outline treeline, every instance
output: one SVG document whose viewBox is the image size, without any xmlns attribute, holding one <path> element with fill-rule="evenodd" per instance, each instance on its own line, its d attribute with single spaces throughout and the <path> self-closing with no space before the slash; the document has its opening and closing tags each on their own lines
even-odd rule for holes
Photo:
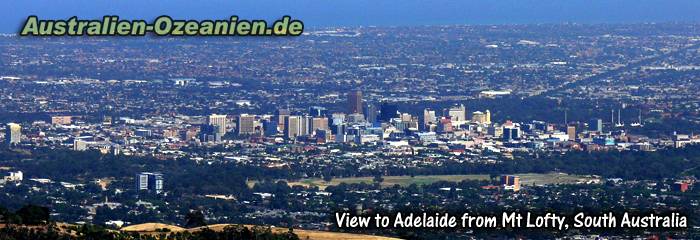
<svg viewBox="0 0 700 240">
<path fill-rule="evenodd" d="M 224 194 L 241 194 L 249 193 L 245 179 L 260 179 L 264 178 L 277 179 L 289 178 L 289 171 L 284 169 L 274 169 L 252 166 L 222 163 L 202 164 L 188 159 L 172 160 L 166 161 L 148 157 L 138 157 L 108 154 L 104 155 L 96 151 L 78 151 L 44 148 L 21 150 L 0 148 L 0 164 L 22 170 L 27 178 L 50 178 L 55 181 L 65 181 L 70 182 L 104 178 L 113 178 L 117 180 L 113 184 L 126 189 L 132 188 L 135 174 L 143 171 L 163 173 L 165 178 L 165 189 L 176 194 L 208 194 L 214 192 Z"/>
<path fill-rule="evenodd" d="M 158 239 L 181 240 L 213 240 L 244 239 L 277 240 L 295 240 L 300 238 L 292 230 L 282 233 L 275 233 L 268 227 L 257 226 L 250 228 L 240 225 L 233 225 L 225 227 L 222 231 L 214 231 L 204 226 L 200 231 L 189 232 L 185 231 L 173 233 L 167 231 L 154 235 L 146 235 L 110 230 L 94 225 L 81 225 L 73 226 L 65 225 L 59 226 L 50 220 L 50 209 L 45 207 L 33 205 L 27 205 L 14 212 L 0 205 L 0 239 L 27 240 L 83 239 L 88 240 L 154 240 Z M 201 215 L 202 220 L 196 226 L 206 225 Z"/>
<path fill-rule="evenodd" d="M 34 205 L 26 205 L 21 208 L 15 212 L 13 212 L 2 206 L 0 206 L 0 223 L 9 224 L 22 224 L 33 225 L 45 223 L 49 222 L 50 212 L 48 208 Z M 6 239 L 1 237 L 0 237 L 0 239 Z"/>
<path fill-rule="evenodd" d="M 618 178 L 644 180 L 656 180 L 684 175 L 697 175 L 700 171 L 700 144 L 683 148 L 666 149 L 652 152 L 624 151 L 592 152 L 574 151 L 563 154 L 554 153 L 542 155 L 538 157 L 524 154 L 516 155 L 516 160 L 505 160 L 499 164 L 461 163 L 451 162 L 439 167 L 409 168 L 392 167 L 387 170 L 388 175 L 408 175 L 483 174 L 537 173 L 545 173 L 555 171 L 559 171 L 571 174 L 591 174 L 609 178 Z"/>
</svg>

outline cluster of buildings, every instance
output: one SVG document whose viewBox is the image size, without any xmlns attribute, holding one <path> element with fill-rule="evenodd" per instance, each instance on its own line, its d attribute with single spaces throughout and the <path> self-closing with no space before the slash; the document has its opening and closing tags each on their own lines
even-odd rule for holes
<svg viewBox="0 0 700 240">
<path fill-rule="evenodd" d="M 215 114 L 204 116 L 164 116 L 139 119 L 120 117 L 115 120 L 108 116 L 98 123 L 90 123 L 77 116 L 56 115 L 50 118 L 50 123 L 37 121 L 25 128 L 15 123 L 6 124 L 5 139 L 7 145 L 29 144 L 38 145 L 62 145 L 78 151 L 97 149 L 105 153 L 135 155 L 148 155 L 163 158 L 177 158 L 189 155 L 180 149 L 192 145 L 230 145 L 244 141 L 249 143 L 290 144 L 304 146 L 335 144 L 361 145 L 375 147 L 387 154 L 412 155 L 417 151 L 434 150 L 444 150 L 452 154 L 461 154 L 471 151 L 509 154 L 515 151 L 563 151 L 574 150 L 597 151 L 613 149 L 624 150 L 652 151 L 659 148 L 676 147 L 700 143 L 700 136 L 675 133 L 671 139 L 659 139 L 626 132 L 623 124 L 616 122 L 614 113 L 610 124 L 599 118 L 594 118 L 586 123 L 577 122 L 557 123 L 535 120 L 529 122 L 493 121 L 490 109 L 469 112 L 463 104 L 452 105 L 441 110 L 425 108 L 420 116 L 399 111 L 399 105 L 389 102 L 371 103 L 364 101 L 360 90 L 353 90 L 347 93 L 345 112 L 332 111 L 320 106 L 311 106 L 304 111 L 281 108 L 270 114 L 250 114 L 244 113 L 235 115 Z M 641 122 L 629 127 L 641 127 Z"/>
</svg>

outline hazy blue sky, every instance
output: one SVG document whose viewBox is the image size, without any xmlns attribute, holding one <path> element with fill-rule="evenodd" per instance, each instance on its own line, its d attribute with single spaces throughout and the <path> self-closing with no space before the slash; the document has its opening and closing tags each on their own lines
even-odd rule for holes
<svg viewBox="0 0 700 240">
<path fill-rule="evenodd" d="M 81 18 L 98 18 L 104 15 L 118 15 L 124 18 L 137 19 L 135 18 L 151 19 L 160 15 L 170 15 L 177 18 L 208 19 L 226 18 L 231 15 L 238 15 L 247 19 L 275 19 L 283 15 L 290 15 L 304 21 L 307 27 L 320 26 L 395 25 L 477 24 L 530 23 L 552 23 L 567 22 L 592 23 L 667 22 L 671 21 L 692 22 L 700 22 L 700 0 L 451 0 L 247 0 L 243 1 L 235 0 L 0 0 L 0 24 L 0 32 L 17 32 L 28 15 L 37 15 L 41 18 L 67 18 L 71 16 L 77 16 Z"/>
</svg>

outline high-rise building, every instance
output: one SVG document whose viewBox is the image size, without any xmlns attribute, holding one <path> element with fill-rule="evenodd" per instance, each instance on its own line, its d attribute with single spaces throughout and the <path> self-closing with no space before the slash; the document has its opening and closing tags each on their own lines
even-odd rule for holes
<svg viewBox="0 0 700 240">
<path fill-rule="evenodd" d="M 301 116 L 287 116 L 285 119 L 285 137 L 288 139 L 297 139 L 295 138 L 301 135 L 302 125 L 301 127 L 302 121 Z"/>
<path fill-rule="evenodd" d="M 350 114 L 346 115 L 346 122 L 351 123 L 358 123 L 365 122 L 365 118 L 363 114 L 359 113 L 352 113 L 354 114 Z"/>
<path fill-rule="evenodd" d="M 372 123 L 373 123 L 377 122 L 378 118 L 379 110 L 375 104 L 369 103 L 370 104 L 366 104 L 364 110 L 364 115 L 366 118 L 367 122 Z"/>
<path fill-rule="evenodd" d="M 326 116 L 328 112 L 326 108 L 318 106 L 311 106 L 313 107 L 309 107 L 309 115 L 313 117 L 317 117 Z"/>
<path fill-rule="evenodd" d="M 491 124 L 491 114 L 490 110 L 487 109 L 485 112 L 486 121 L 483 123 L 487 124 Z"/>
<path fill-rule="evenodd" d="M 290 111 L 287 109 L 278 109 L 275 114 L 274 121 L 277 122 L 278 126 L 278 131 L 283 132 L 283 133 L 286 132 L 286 124 L 285 126 L 286 121 L 286 117 L 290 115 Z"/>
<path fill-rule="evenodd" d="M 504 188 L 506 190 L 519 191 L 520 189 L 520 178 L 519 176 L 511 175 L 503 175 L 505 176 L 501 176 L 501 184 Z"/>
<path fill-rule="evenodd" d="M 521 138 L 520 137 L 520 127 L 514 124 L 510 123 L 511 124 L 506 124 L 503 126 L 502 135 L 502 139 L 505 141 L 513 140 Z"/>
<path fill-rule="evenodd" d="M 453 127 L 452 122 L 450 117 L 442 117 L 439 122 L 438 125 L 438 131 L 441 132 L 451 132 L 453 131 Z"/>
<path fill-rule="evenodd" d="M 328 118 L 322 117 L 314 117 L 312 120 L 312 122 L 311 127 L 312 131 L 323 130 L 329 130 L 328 122 Z"/>
<path fill-rule="evenodd" d="M 162 193 L 164 188 L 163 189 L 164 181 L 163 174 L 160 173 L 142 172 L 136 175 L 136 187 L 138 191 L 143 191 L 147 190 L 152 191 L 156 193 Z"/>
<path fill-rule="evenodd" d="M 472 122 L 475 122 L 485 124 L 486 122 L 486 114 L 480 111 L 476 111 L 472 113 Z"/>
<path fill-rule="evenodd" d="M 595 118 L 590 120 L 588 128 L 590 132 L 591 131 L 602 132 L 603 128 L 603 120 L 599 118 Z"/>
<path fill-rule="evenodd" d="M 208 121 L 207 122 L 208 124 L 216 127 L 216 133 L 220 135 L 221 136 L 225 135 L 227 128 L 227 117 L 228 116 L 224 115 L 213 114 L 208 117 Z"/>
<path fill-rule="evenodd" d="M 302 136 L 310 135 L 313 131 L 312 126 L 312 117 L 307 115 L 303 116 L 301 116 L 300 130 L 299 135 Z"/>
<path fill-rule="evenodd" d="M 458 121 L 456 122 L 462 121 L 466 121 L 466 109 L 464 105 L 460 104 L 461 105 L 450 107 L 450 108 L 446 110 L 446 116 L 450 116 L 453 122 Z"/>
<path fill-rule="evenodd" d="M 567 126 L 567 134 L 570 141 L 575 141 L 577 136 L 576 131 L 576 127 L 572 125 L 568 125 L 570 126 Z"/>
<path fill-rule="evenodd" d="M 200 141 L 203 142 L 220 142 L 221 140 L 222 135 L 217 132 L 218 131 L 218 127 L 213 125 L 204 124 L 200 126 L 199 137 Z"/>
<path fill-rule="evenodd" d="M 6 127 L 5 136 L 7 145 L 15 145 L 20 143 L 21 141 L 21 127 L 19 124 L 13 123 L 8 123 Z"/>
<path fill-rule="evenodd" d="M 423 124 L 422 124 L 424 129 L 429 129 L 431 125 L 436 123 L 436 114 L 435 110 L 429 108 L 425 108 L 423 112 Z"/>
<path fill-rule="evenodd" d="M 497 124 L 492 125 L 494 126 L 489 126 L 488 129 L 488 134 L 494 137 L 495 138 L 499 138 L 501 137 L 503 133 L 503 129 L 502 127 L 497 125 Z"/>
<path fill-rule="evenodd" d="M 277 122 L 270 120 L 264 120 L 263 123 L 264 135 L 267 136 L 272 136 L 277 135 L 278 131 L 277 130 L 278 125 Z"/>
<path fill-rule="evenodd" d="M 398 106 L 388 103 L 382 103 L 380 107 L 380 109 L 379 120 L 383 122 L 389 122 L 391 118 L 396 118 L 398 115 Z"/>
<path fill-rule="evenodd" d="M 352 90 L 348 95 L 348 106 L 349 108 L 348 113 L 351 114 L 358 113 L 362 114 L 363 112 L 362 96 L 362 92 L 359 90 Z"/>
<path fill-rule="evenodd" d="M 332 115 L 331 113 L 331 118 L 333 126 L 334 125 L 340 124 L 344 122 L 345 122 L 346 118 L 346 114 L 344 113 L 333 113 Z"/>
<path fill-rule="evenodd" d="M 255 115 L 241 114 L 238 118 L 237 123 L 236 130 L 237 128 L 238 135 L 251 135 L 255 134 Z"/>
</svg>

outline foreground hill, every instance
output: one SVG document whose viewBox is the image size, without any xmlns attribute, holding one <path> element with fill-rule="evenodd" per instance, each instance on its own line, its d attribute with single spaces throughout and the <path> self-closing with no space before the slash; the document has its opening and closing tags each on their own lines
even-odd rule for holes
<svg viewBox="0 0 700 240">
<path fill-rule="evenodd" d="M 158 223 L 145 223 L 141 224 L 128 226 L 119 229 L 124 232 L 133 232 L 141 234 L 149 234 L 153 235 L 162 234 L 165 232 L 172 232 L 174 233 L 186 231 L 191 232 L 196 232 L 207 228 L 214 231 L 223 231 L 226 226 L 234 226 L 234 224 L 216 224 L 203 227 L 193 228 L 187 229 L 177 226 Z M 333 240 L 362 240 L 366 239 L 371 240 L 391 240 L 396 238 L 369 235 L 321 231 L 294 229 L 293 232 L 301 239 L 320 240 L 324 240 L 328 239 Z M 287 228 L 272 227 L 271 230 L 275 233 L 284 233 L 289 232 Z M 242 225 L 249 228 L 257 227 L 254 225 Z"/>
</svg>

